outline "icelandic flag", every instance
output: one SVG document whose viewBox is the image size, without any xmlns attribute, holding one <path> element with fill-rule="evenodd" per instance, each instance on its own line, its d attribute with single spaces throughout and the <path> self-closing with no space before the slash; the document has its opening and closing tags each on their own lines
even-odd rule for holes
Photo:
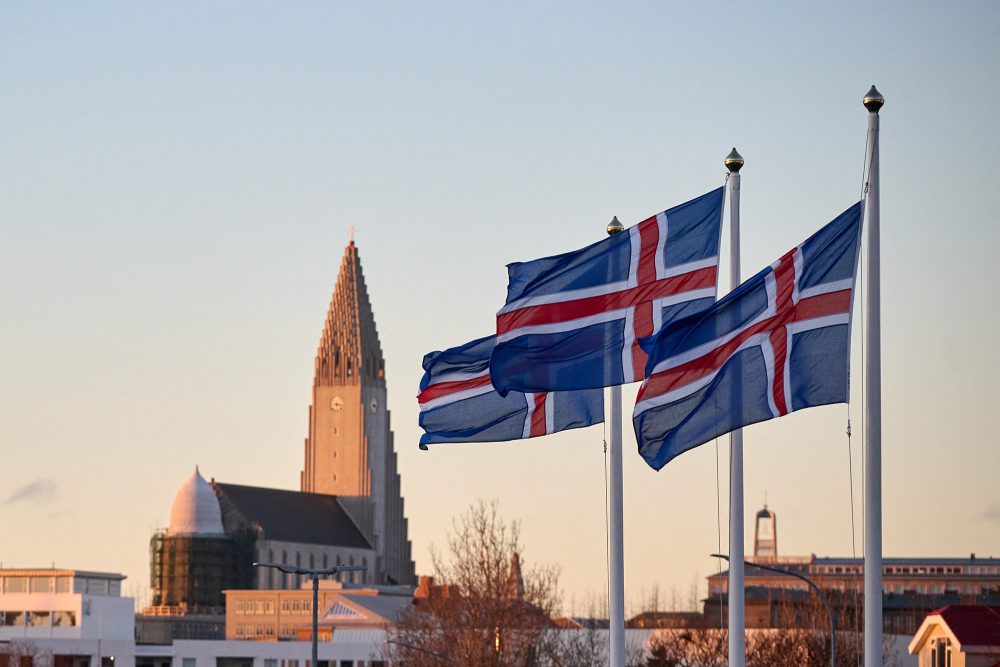
<svg viewBox="0 0 1000 667">
<path fill-rule="evenodd" d="M 508 266 L 509 280 L 506 304 L 497 314 L 497 343 L 490 364 L 494 385 L 500 393 L 600 388 L 642 380 L 646 357 L 637 340 L 652 335 L 672 320 L 707 309 L 716 300 L 717 272 L 724 189 L 720 188 L 649 218 L 627 230 L 577 251 Z"/>
<path fill-rule="evenodd" d="M 632 419 L 640 453 L 650 466 L 658 470 L 677 455 L 735 429 L 809 407 L 847 401 L 849 388 L 849 351 L 852 298 L 862 223 L 862 210 L 859 202 L 763 271 L 748 280 L 703 313 L 680 320 L 644 342 L 650 354 L 644 382 L 639 391 Z"/>
<path fill-rule="evenodd" d="M 488 336 L 454 348 L 425 355 L 423 365 L 425 372 L 420 384 L 418 399 L 420 406 L 419 424 L 425 431 L 420 440 L 420 449 L 426 449 L 428 444 L 456 442 L 492 442 L 534 437 L 604 422 L 603 389 L 571 392 L 535 393 L 512 392 L 501 397 L 491 384 L 489 362 L 495 343 L 495 336 Z"/>
</svg>

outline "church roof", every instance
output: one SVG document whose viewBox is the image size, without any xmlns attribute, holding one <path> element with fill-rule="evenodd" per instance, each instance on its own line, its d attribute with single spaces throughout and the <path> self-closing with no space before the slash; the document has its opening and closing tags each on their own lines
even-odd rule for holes
<svg viewBox="0 0 1000 667">
<path fill-rule="evenodd" d="M 372 547 L 339 503 L 336 496 L 214 482 L 214 486 L 221 501 L 226 527 L 231 530 L 240 527 L 259 527 L 263 532 L 263 538 L 269 540 L 368 549 Z"/>
<path fill-rule="evenodd" d="M 194 470 L 177 491 L 171 508 L 170 521 L 167 534 L 173 536 L 222 536 L 224 532 L 219 502 L 209 483 L 202 477 L 196 465 Z"/>
</svg>

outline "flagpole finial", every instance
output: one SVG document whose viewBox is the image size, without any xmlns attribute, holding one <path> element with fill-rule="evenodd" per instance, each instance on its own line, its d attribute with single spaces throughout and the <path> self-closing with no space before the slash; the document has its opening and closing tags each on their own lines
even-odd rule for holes
<svg viewBox="0 0 1000 667">
<path fill-rule="evenodd" d="M 625 228 L 622 223 L 618 220 L 617 216 L 614 216 L 611 222 L 607 225 L 606 230 L 609 235 L 613 235 L 618 233 L 624 231 Z"/>
<path fill-rule="evenodd" d="M 744 160 L 734 147 L 724 160 L 725 167 L 731 172 L 738 173 L 745 163 Z"/>
<path fill-rule="evenodd" d="M 884 104 L 885 100 L 883 96 L 873 84 L 870 89 L 863 99 L 863 104 L 869 112 L 877 113 Z"/>
</svg>

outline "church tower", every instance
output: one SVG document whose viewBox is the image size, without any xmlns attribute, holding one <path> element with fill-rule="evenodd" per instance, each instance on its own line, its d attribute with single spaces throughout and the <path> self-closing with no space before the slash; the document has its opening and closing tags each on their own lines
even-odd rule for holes
<svg viewBox="0 0 1000 667">
<path fill-rule="evenodd" d="M 774 512 L 768 509 L 766 503 L 764 508 L 756 513 L 756 519 L 754 549 L 754 558 L 761 560 L 776 559 L 778 555 L 777 548 L 776 516 Z"/>
<path fill-rule="evenodd" d="M 400 488 L 400 479 L 387 407 L 384 360 L 356 246 L 352 240 L 345 250 L 316 356 L 312 400 L 309 412 L 309 434 L 305 441 L 305 464 L 301 476 L 301 491 L 335 495 L 377 553 L 377 561 L 368 573 L 369 580 L 378 583 L 414 584 L 415 574 Z"/>
</svg>

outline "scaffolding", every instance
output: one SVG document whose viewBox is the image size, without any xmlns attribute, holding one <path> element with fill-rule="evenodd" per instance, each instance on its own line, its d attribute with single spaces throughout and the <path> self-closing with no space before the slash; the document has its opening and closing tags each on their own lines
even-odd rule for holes
<svg viewBox="0 0 1000 667">
<path fill-rule="evenodd" d="M 172 536 L 165 533 L 156 533 L 150 541 L 152 606 L 159 608 L 162 616 L 167 608 L 171 610 L 170 615 L 203 614 L 219 614 L 225 611 L 224 590 L 254 588 L 254 535 L 248 531 L 230 535 L 213 537 L 199 536 Z"/>
</svg>

